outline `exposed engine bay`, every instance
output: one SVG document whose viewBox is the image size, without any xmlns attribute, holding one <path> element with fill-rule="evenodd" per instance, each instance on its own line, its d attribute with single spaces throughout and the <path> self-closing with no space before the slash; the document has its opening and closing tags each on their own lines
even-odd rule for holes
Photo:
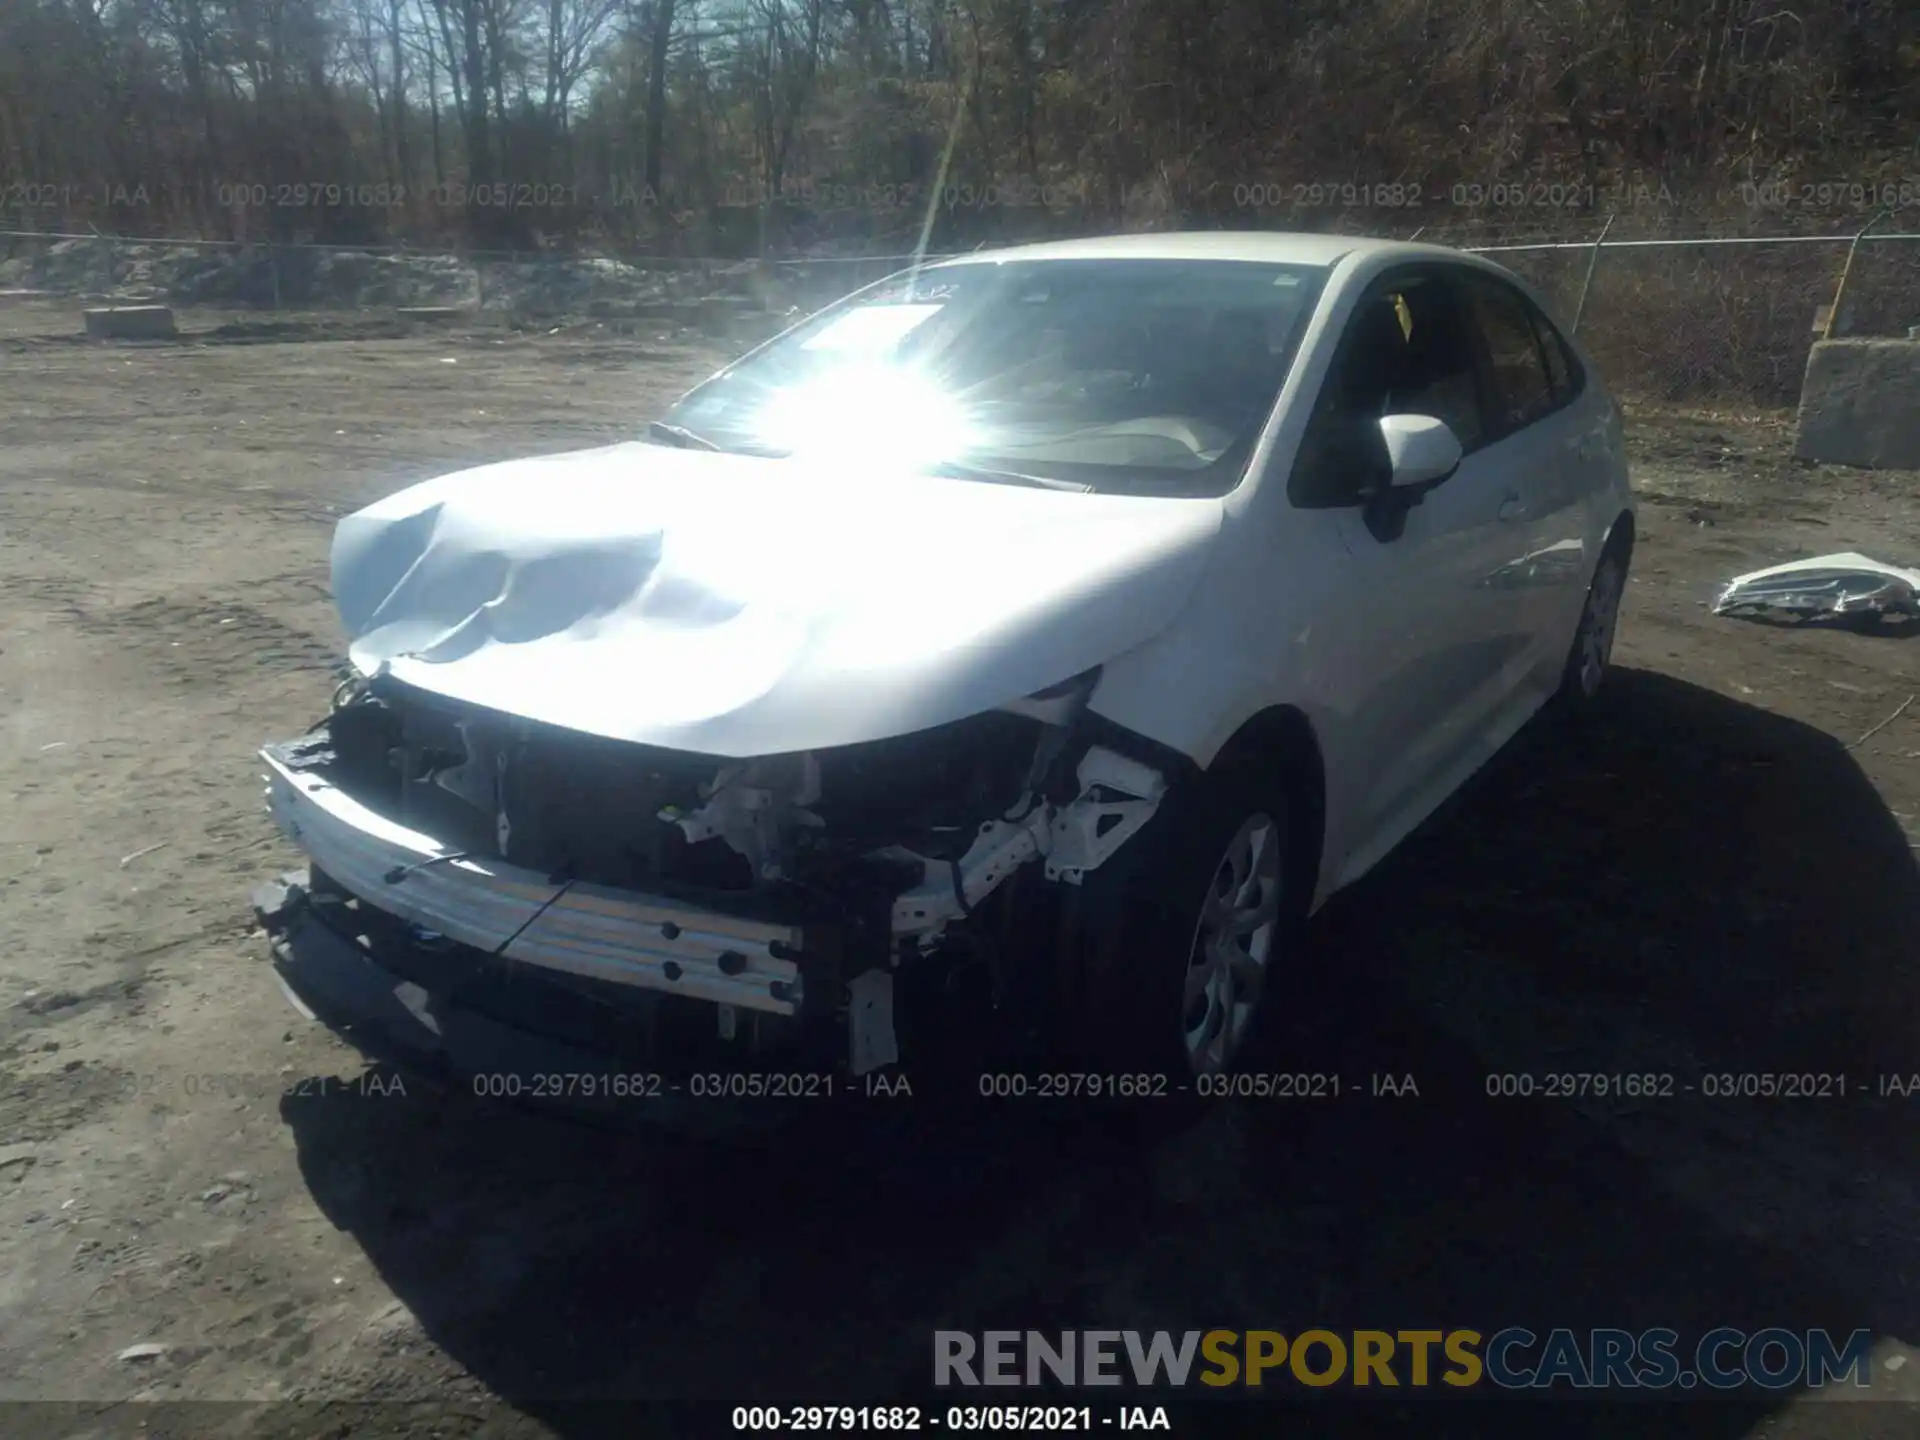
<svg viewBox="0 0 1920 1440">
<path fill-rule="evenodd" d="M 1124 751 L 1125 739 L 1083 722 L 1096 671 L 1010 705 L 917 733 L 823 750 L 742 760 L 703 756 L 585 734 L 447 699 L 387 677 L 347 681 L 324 725 L 297 743 L 268 748 L 270 807 L 342 902 L 407 923 L 412 943 L 456 947 L 474 962 L 524 962 L 597 992 L 656 992 L 698 1005 L 711 1038 L 752 1049 L 786 1022 L 829 1020 L 844 1030 L 840 1059 L 856 1075 L 897 1061 L 892 985 L 896 970 L 998 961 L 1023 906 L 985 903 L 1019 873 L 1041 889 L 1077 885 L 1148 823 L 1168 790 L 1165 770 Z"/>
</svg>

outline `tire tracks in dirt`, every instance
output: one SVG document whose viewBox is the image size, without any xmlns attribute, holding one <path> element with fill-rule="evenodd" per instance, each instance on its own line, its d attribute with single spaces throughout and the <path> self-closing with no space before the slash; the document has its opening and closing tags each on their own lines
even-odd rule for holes
<svg viewBox="0 0 1920 1440">
<path fill-rule="evenodd" d="M 283 674 L 330 674 L 346 664 L 342 646 L 312 631 L 290 623 L 262 608 L 262 603 L 313 604 L 326 590 L 310 571 L 285 572 L 248 585 L 243 599 L 236 588 L 171 593 L 123 605 L 101 605 L 99 584 L 77 578 L 53 576 L 0 576 L 0 598 L 72 624 L 86 634 L 139 654 L 178 681 L 225 687 L 265 672 Z"/>
</svg>

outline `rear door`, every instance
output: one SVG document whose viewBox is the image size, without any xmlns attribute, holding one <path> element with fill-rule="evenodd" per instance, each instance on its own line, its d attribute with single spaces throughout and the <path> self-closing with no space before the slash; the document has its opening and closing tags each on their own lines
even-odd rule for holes
<svg viewBox="0 0 1920 1440">
<path fill-rule="evenodd" d="M 1478 349 L 1487 404 L 1484 460 L 1499 487 L 1499 563 L 1488 579 L 1508 661 L 1507 686 L 1522 706 L 1538 703 L 1559 683 L 1589 566 L 1583 548 L 1585 498 L 1592 487 L 1586 455 L 1591 427 L 1580 416 L 1578 364 L 1551 322 L 1520 289 L 1492 273 L 1462 266 L 1453 269 Z"/>
</svg>

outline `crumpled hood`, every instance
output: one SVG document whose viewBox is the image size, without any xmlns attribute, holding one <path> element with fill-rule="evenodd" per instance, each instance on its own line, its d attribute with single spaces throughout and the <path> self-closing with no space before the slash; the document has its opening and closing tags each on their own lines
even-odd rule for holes
<svg viewBox="0 0 1920 1440">
<path fill-rule="evenodd" d="M 637 442 L 462 471 L 414 486 L 343 519 L 333 540 L 332 585 L 356 667 L 462 701 L 606 737 L 730 757 L 823 748 L 904 734 L 989 709 L 1071 677 L 1153 637 L 1192 593 L 1222 522 L 1221 501 L 1075 493 L 675 449 Z"/>
</svg>

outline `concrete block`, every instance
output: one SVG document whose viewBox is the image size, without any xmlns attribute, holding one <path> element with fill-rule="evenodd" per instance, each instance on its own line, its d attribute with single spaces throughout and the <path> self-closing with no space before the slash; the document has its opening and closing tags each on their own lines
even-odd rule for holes
<svg viewBox="0 0 1920 1440">
<path fill-rule="evenodd" d="M 1795 455 L 1801 459 L 1873 469 L 1920 469 L 1920 341 L 1853 338 L 1814 343 L 1810 351 L 1799 408 Z"/>
<path fill-rule="evenodd" d="M 156 305 L 138 305 L 89 309 L 84 312 L 85 328 L 88 336 L 97 339 L 172 339 L 177 333 L 173 311 L 169 307 Z"/>
</svg>

